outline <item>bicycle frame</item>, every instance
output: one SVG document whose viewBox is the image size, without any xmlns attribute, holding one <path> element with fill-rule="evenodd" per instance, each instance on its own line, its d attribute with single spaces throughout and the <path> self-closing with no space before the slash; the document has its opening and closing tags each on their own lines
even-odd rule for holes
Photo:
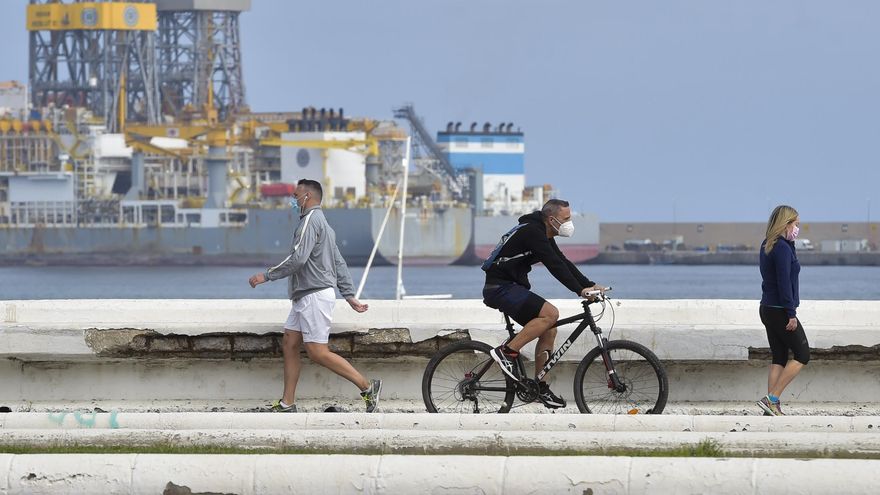
<svg viewBox="0 0 880 495">
<path fill-rule="evenodd" d="M 596 324 L 589 306 L 590 301 L 581 301 L 585 312 L 559 320 L 552 329 L 578 321 L 582 321 L 566 340 L 551 354 L 543 367 L 536 377 L 537 381 L 541 380 L 559 361 L 563 355 L 567 352 L 588 326 L 596 338 L 597 345 L 601 350 L 604 365 L 609 376 L 609 387 L 618 392 L 623 392 L 625 387 L 616 374 L 611 356 L 607 353 L 607 339 L 602 334 L 602 329 Z M 515 335 L 512 322 L 507 314 L 505 314 L 506 327 L 512 340 Z M 521 376 L 526 376 L 525 370 L 521 369 Z M 521 360 L 518 365 L 522 366 Z"/>
</svg>

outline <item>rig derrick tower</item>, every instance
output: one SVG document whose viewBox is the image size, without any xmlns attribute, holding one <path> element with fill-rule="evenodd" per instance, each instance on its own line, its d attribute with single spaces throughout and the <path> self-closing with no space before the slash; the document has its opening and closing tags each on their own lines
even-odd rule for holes
<svg viewBox="0 0 880 495">
<path fill-rule="evenodd" d="M 242 68 L 239 19 L 240 13 L 250 9 L 251 0 L 155 0 L 158 12 L 159 37 L 158 46 L 158 63 L 161 88 L 163 113 L 178 116 L 183 109 L 215 111 L 219 120 L 231 120 L 246 104 Z"/>
<path fill-rule="evenodd" d="M 27 10 L 27 28 L 29 32 L 29 82 L 31 90 L 31 102 L 36 110 L 53 106 L 85 107 L 104 120 L 110 132 L 117 132 L 123 128 L 126 121 L 157 123 L 160 117 L 159 90 L 155 59 L 156 53 L 155 41 L 157 22 L 155 4 L 139 0 L 130 0 L 125 2 L 100 0 L 88 2 L 77 0 L 66 2 L 55 0 L 30 0 Z"/>
</svg>

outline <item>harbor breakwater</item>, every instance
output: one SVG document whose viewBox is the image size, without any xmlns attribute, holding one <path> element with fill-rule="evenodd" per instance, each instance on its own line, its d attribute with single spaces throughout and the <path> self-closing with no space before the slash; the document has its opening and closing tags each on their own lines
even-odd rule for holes
<svg viewBox="0 0 880 495">
<path fill-rule="evenodd" d="M 41 254 L 8 254 L 0 254 L 0 266 L 258 266 L 269 265 L 278 258 L 264 254 L 216 255 L 202 255 L 186 254 L 164 255 L 145 253 Z M 605 251 L 585 263 L 589 264 L 636 265 L 758 265 L 758 251 L 709 252 L 700 251 Z M 880 252 L 820 252 L 802 251 L 797 254 L 803 266 L 880 266 Z M 464 257 L 455 264 L 477 266 L 479 260 L 473 257 Z M 351 266 L 364 266 L 363 260 L 355 259 L 347 262 Z M 387 265 L 387 261 L 379 260 L 375 265 Z"/>
<path fill-rule="evenodd" d="M 655 264 L 682 265 L 758 265 L 759 251 L 706 252 L 702 251 L 607 251 L 601 253 L 587 263 L 592 264 L 626 264 L 649 265 Z M 825 252 L 801 251 L 796 254 L 802 266 L 880 266 L 880 252 Z"/>
</svg>

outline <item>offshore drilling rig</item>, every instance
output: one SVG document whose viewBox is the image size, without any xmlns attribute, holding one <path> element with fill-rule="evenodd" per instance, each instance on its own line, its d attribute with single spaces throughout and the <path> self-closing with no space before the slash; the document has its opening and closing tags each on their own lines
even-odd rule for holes
<svg viewBox="0 0 880 495">
<path fill-rule="evenodd" d="M 334 152 L 351 152 L 375 166 L 381 166 L 380 143 L 392 160 L 405 133 L 390 124 L 346 117 L 342 110 L 306 108 L 301 112 L 251 113 L 247 105 L 242 71 L 239 15 L 251 8 L 251 0 L 181 0 L 83 1 L 31 0 L 27 8 L 30 53 L 28 113 L 0 121 L 0 129 L 9 128 L 0 139 L 0 148 L 14 159 L 0 159 L 0 172 L 72 172 L 74 196 L 82 203 L 104 203 L 127 191 L 125 200 L 182 200 L 188 206 L 228 207 L 258 201 L 262 185 L 282 181 L 281 157 L 292 152 L 302 161 L 314 151 L 324 163 Z M 29 208 L 22 212 L 46 224 L 49 218 L 79 223 L 106 216 L 81 211 L 81 205 L 54 205 L 51 216 Z M 342 192 L 328 202 L 368 197 L 366 184 L 353 187 L 343 178 L 335 179 Z M 19 223 L 18 204 L 0 210 L 0 223 Z M 0 186 L 7 196 L 14 185 L 5 180 Z M 381 192 L 379 182 L 370 191 Z M 334 182 L 331 177 L 318 176 L 322 180 Z"/>
<path fill-rule="evenodd" d="M 313 178 L 325 184 L 324 206 L 340 225 L 350 238 L 345 241 L 346 255 L 355 261 L 366 257 L 375 239 L 374 210 L 384 211 L 400 182 L 407 132 L 393 121 L 351 117 L 340 108 L 305 107 L 301 111 L 253 112 L 248 108 L 242 70 L 240 16 L 251 9 L 251 0 L 29 0 L 25 25 L 29 33 L 29 82 L 24 99 L 0 114 L 0 242 L 13 254 L 134 252 L 230 255 L 284 252 L 292 219 L 287 205 L 296 179 Z M 471 241 L 473 218 L 461 181 L 411 107 L 397 115 L 411 122 L 417 149 L 427 150 L 412 161 L 417 168 L 410 176 L 407 201 L 418 214 L 408 235 L 421 237 L 407 243 L 409 258 L 445 263 L 460 258 Z M 6 102 L 4 92 L 19 96 L 22 85 L 0 85 L 0 108 Z"/>
</svg>

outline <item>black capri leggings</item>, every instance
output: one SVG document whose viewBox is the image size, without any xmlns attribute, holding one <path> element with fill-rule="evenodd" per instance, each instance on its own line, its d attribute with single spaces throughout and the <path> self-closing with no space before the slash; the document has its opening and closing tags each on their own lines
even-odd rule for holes
<svg viewBox="0 0 880 495">
<path fill-rule="evenodd" d="M 761 320 L 765 327 L 772 356 L 772 364 L 784 366 L 788 360 L 788 351 L 791 350 L 795 360 L 805 365 L 810 361 L 810 351 L 808 341 L 799 319 L 795 331 L 789 331 L 785 329 L 789 319 L 786 309 L 764 306 L 760 306 L 759 312 Z"/>
</svg>

